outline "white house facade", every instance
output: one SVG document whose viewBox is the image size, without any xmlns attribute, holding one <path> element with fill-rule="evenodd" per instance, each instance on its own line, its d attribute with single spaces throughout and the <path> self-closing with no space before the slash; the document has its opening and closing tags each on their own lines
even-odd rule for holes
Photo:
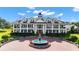
<svg viewBox="0 0 79 59">
<path fill-rule="evenodd" d="M 69 24 L 64 23 L 66 22 L 61 21 L 56 18 L 48 18 L 50 17 L 46 18 L 42 17 L 42 15 L 43 14 L 39 13 L 37 18 L 24 18 L 21 20 L 17 21 L 12 24 L 13 26 L 13 33 L 18 33 L 16 32 L 21 33 L 33 33 L 31 32 L 38 33 L 36 32 L 40 31 L 44 34 L 46 34 L 46 32 L 49 33 L 67 33 L 70 29 L 67 25 Z"/>
</svg>

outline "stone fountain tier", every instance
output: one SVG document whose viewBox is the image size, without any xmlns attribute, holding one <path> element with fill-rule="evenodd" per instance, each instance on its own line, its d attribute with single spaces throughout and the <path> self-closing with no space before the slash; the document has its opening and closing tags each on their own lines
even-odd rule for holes
<svg viewBox="0 0 79 59">
<path fill-rule="evenodd" d="M 46 40 L 41 39 L 43 38 L 40 38 L 33 40 L 30 42 L 30 46 L 36 48 L 42 49 L 47 48 L 50 46 L 49 42 Z"/>
</svg>

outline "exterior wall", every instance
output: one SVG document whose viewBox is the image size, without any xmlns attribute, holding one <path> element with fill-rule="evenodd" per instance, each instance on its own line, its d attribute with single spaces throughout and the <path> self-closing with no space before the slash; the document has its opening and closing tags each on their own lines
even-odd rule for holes
<svg viewBox="0 0 79 59">
<path fill-rule="evenodd" d="M 44 24 L 43 22 L 42 24 L 34 23 L 34 24 L 31 24 L 31 23 L 19 23 L 18 25 L 17 24 L 13 24 L 13 32 L 19 32 L 19 33 L 27 33 L 29 32 L 32 33 L 33 30 L 35 33 L 37 33 L 37 30 L 42 30 L 43 34 L 45 34 L 47 30 L 48 33 L 67 33 L 67 29 L 66 28 L 61 28 L 61 25 L 59 23 L 57 27 L 56 24 L 49 23 L 49 24 Z M 38 25 L 42 25 L 42 27 L 41 28 L 38 28 Z M 17 26 L 16 26 L 17 25 Z"/>
<path fill-rule="evenodd" d="M 13 24 L 13 32 L 19 32 L 19 33 L 29 33 L 30 32 L 31 33 L 32 31 L 34 31 L 34 33 L 37 33 L 38 30 L 41 30 L 43 32 L 44 35 L 47 31 L 48 33 L 67 33 L 69 30 L 70 27 L 67 26 L 65 27 L 64 27 L 65 26 L 65 23 L 59 20 L 57 20 L 57 18 L 53 18 L 54 20 L 51 19 L 51 20 L 49 20 L 50 18 L 48 18 L 46 19 L 42 17 L 42 14 L 41 13 L 38 13 L 38 17 L 37 18 L 32 18 L 31 20 L 30 18 L 26 18 L 24 20 L 21 20 L 20 21 Z M 45 20 L 44 19 L 45 19 Z"/>
</svg>

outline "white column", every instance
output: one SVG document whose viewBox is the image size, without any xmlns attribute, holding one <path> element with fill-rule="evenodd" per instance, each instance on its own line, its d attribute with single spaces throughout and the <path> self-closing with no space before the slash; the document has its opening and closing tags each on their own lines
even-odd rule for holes
<svg viewBox="0 0 79 59">
<path fill-rule="evenodd" d="M 64 32 L 67 33 L 67 29 L 66 27 Z"/>
<path fill-rule="evenodd" d="M 52 34 L 53 32 L 53 23 L 52 25 Z"/>
<path fill-rule="evenodd" d="M 45 31 L 44 29 L 46 35 L 46 23 L 44 26 Z"/>
<path fill-rule="evenodd" d="M 13 33 L 14 31 L 14 23 L 13 25 Z"/>
<path fill-rule="evenodd" d="M 21 22 L 20 24 L 20 34 L 21 32 Z"/>
<path fill-rule="evenodd" d="M 34 23 L 33 25 L 33 32 L 34 30 Z"/>
<path fill-rule="evenodd" d="M 36 24 L 34 24 L 34 32 L 36 35 L 37 27 L 36 29 Z"/>
<path fill-rule="evenodd" d="M 35 24 L 35 34 L 37 31 L 37 24 Z"/>
<path fill-rule="evenodd" d="M 45 25 L 43 23 L 43 34 L 45 34 Z"/>
<path fill-rule="evenodd" d="M 58 26 L 58 33 L 60 33 L 60 23 Z"/>
<path fill-rule="evenodd" d="M 28 23 L 27 25 L 27 33 L 28 31 Z"/>
</svg>

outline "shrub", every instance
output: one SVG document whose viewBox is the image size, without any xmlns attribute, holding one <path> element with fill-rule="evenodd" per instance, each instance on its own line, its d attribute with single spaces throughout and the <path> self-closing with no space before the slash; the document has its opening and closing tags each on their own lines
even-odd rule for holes
<svg viewBox="0 0 79 59">
<path fill-rule="evenodd" d="M 3 42 L 7 42 L 9 37 L 8 35 L 4 35 L 2 36 Z"/>
<path fill-rule="evenodd" d="M 69 40 L 73 42 L 76 42 L 78 38 L 75 36 L 71 36 L 71 38 Z"/>
<path fill-rule="evenodd" d="M 69 38 L 70 34 L 71 33 L 46 33 L 46 36 L 57 37 L 68 38 Z"/>
<path fill-rule="evenodd" d="M 76 43 L 79 44 L 79 40 L 78 38 Z"/>
<path fill-rule="evenodd" d="M 32 33 L 12 33 L 9 35 L 14 36 L 25 36 L 23 37 L 28 36 L 34 36 L 35 35 L 33 31 Z"/>
<path fill-rule="evenodd" d="M 3 40 L 0 40 L 1 45 L 3 42 L 4 44 Z"/>
</svg>

